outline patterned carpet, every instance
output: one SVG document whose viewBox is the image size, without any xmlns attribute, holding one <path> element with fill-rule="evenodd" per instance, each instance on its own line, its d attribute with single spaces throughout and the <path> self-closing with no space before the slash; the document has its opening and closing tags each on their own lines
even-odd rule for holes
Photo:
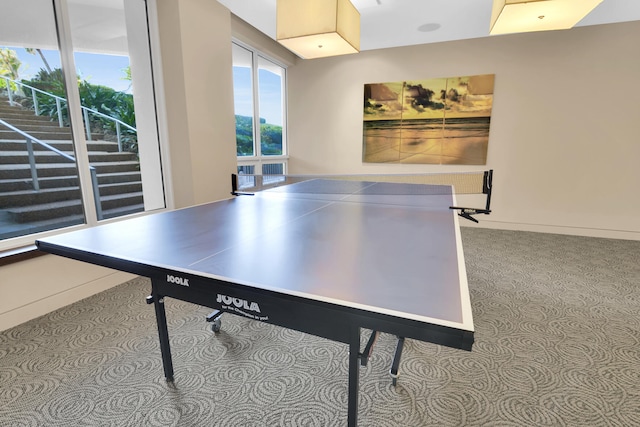
<svg viewBox="0 0 640 427">
<path fill-rule="evenodd" d="M 392 386 L 388 372 L 395 343 L 393 336 L 381 335 L 368 366 L 361 368 L 360 426 L 639 426 L 640 418 L 640 242 L 470 228 L 462 229 L 476 331 L 476 341 L 472 353 L 409 340 L 406 344 L 397 387 Z M 139 278 L 9 330 L 0 333 L 0 426 L 341 426 L 346 424 L 347 346 L 289 330 L 228 315 L 223 316 L 223 332 L 212 334 L 203 318 L 210 310 L 174 300 L 166 301 L 176 380 L 174 385 L 164 381 L 153 308 L 144 303 L 151 286 L 146 279 Z"/>
</svg>

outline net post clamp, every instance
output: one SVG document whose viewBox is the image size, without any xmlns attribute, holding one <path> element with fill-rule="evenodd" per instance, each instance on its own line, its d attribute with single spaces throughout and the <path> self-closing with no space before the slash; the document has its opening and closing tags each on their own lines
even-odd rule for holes
<svg viewBox="0 0 640 427">
<path fill-rule="evenodd" d="M 486 209 L 459 207 L 449 206 L 451 207 L 448 209 L 459 210 L 458 215 L 475 223 L 479 223 L 479 221 L 471 215 L 482 214 L 490 214 L 492 210 Z"/>
<path fill-rule="evenodd" d="M 254 193 L 248 192 L 244 192 L 232 191 L 230 194 L 234 196 L 253 196 L 256 194 Z"/>
</svg>

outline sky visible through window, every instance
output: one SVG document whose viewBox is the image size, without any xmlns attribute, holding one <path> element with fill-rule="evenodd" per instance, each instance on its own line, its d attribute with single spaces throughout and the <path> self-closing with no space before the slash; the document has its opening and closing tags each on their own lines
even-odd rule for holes
<svg viewBox="0 0 640 427">
<path fill-rule="evenodd" d="M 131 82 L 125 79 L 125 70 L 129 65 L 129 58 L 125 56 L 97 54 L 93 53 L 76 52 L 74 56 L 77 72 L 80 77 L 92 84 L 106 86 L 121 92 L 132 93 Z M 270 124 L 282 126 L 282 77 L 268 70 L 260 69 L 258 75 L 260 83 L 260 117 Z M 244 116 L 253 116 L 253 108 L 251 102 L 251 72 L 249 68 L 235 66 L 233 70 L 235 97 L 235 113 Z M 25 49 L 16 47 L 8 47 L 15 51 L 21 63 L 20 70 L 20 79 L 29 80 L 45 67 L 39 54 L 29 54 Z M 60 56 L 56 50 L 41 50 L 51 69 L 60 68 Z"/>
<path fill-rule="evenodd" d="M 282 126 L 283 122 L 282 99 L 282 78 L 274 73 L 264 69 L 260 69 L 258 78 L 259 80 L 260 102 L 260 117 L 265 119 L 266 123 Z M 235 112 L 238 115 L 253 117 L 251 77 L 251 70 L 247 67 L 233 66 Z"/>
<path fill-rule="evenodd" d="M 282 126 L 283 122 L 282 117 L 282 81 L 281 77 L 265 69 L 259 69 L 258 75 L 259 81 L 260 116 L 266 119 L 266 123 Z"/>
<path fill-rule="evenodd" d="M 106 86 L 118 91 L 132 93 L 131 82 L 125 79 L 125 70 L 129 63 L 128 56 L 123 56 L 76 52 L 74 56 L 78 76 L 92 84 Z M 283 126 L 282 93 L 282 77 L 266 69 L 259 69 L 260 115 L 268 124 Z M 246 116 L 252 116 L 251 74 L 248 68 L 234 66 L 235 113 Z M 31 80 L 41 69 L 45 69 L 45 65 L 38 54 L 30 54 L 24 48 L 8 47 L 16 52 L 21 64 L 19 71 L 20 79 Z M 60 59 L 58 51 L 48 50 L 41 50 L 51 69 L 60 68 Z"/>
<path fill-rule="evenodd" d="M 125 79 L 126 75 L 124 71 L 129 64 L 129 57 L 123 56 L 76 52 L 74 56 L 78 76 L 92 84 L 106 86 L 118 91 L 131 93 L 131 82 Z M 19 70 L 20 78 L 29 80 L 35 76 L 41 69 L 45 69 L 45 65 L 38 54 L 30 54 L 24 48 L 9 47 L 10 49 L 15 50 L 19 60 L 21 61 L 21 66 Z M 58 51 L 48 50 L 41 50 L 51 69 L 60 68 L 60 57 Z"/>
</svg>

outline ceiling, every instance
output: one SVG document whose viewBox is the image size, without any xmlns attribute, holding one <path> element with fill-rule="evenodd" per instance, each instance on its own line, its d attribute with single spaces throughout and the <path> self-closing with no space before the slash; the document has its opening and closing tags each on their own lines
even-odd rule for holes
<svg viewBox="0 0 640 427">
<path fill-rule="evenodd" d="M 489 36 L 489 29 L 492 6 L 492 0 L 350 0 L 361 14 L 361 50 L 368 50 L 485 37 Z M 275 40 L 276 30 L 276 0 L 217 0 L 234 14 Z M 640 0 L 605 0 L 582 20 L 577 26 L 595 25 L 640 20 Z"/>
<path fill-rule="evenodd" d="M 367 50 L 484 37 L 488 37 L 492 0 L 351 0 L 361 15 L 361 50 Z M 126 32 L 124 26 L 124 0 L 66 0 L 70 10 L 71 31 L 75 49 L 127 55 Z M 0 0 L 3 11 L 0 15 L 0 46 L 21 46 L 57 49 L 51 0 Z M 217 0 L 241 18 L 275 40 L 276 0 Z M 640 0 L 605 0 L 580 22 L 578 26 L 593 25 L 640 20 Z"/>
<path fill-rule="evenodd" d="M 127 55 L 128 50 L 124 8 L 124 0 L 67 0 L 72 40 L 76 51 L 98 52 L 108 54 Z M 29 47 L 54 50 L 58 50 L 58 45 L 53 4 L 50 0 L 0 0 L 1 11 L 0 18 L 0 46 L 19 47 Z"/>
</svg>

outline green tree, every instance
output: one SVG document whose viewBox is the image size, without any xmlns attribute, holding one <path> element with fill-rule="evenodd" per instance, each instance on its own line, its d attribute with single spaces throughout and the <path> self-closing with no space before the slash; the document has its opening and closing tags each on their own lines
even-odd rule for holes
<svg viewBox="0 0 640 427">
<path fill-rule="evenodd" d="M 123 76 L 122 79 L 129 82 L 129 87 L 127 88 L 127 92 L 131 87 L 132 83 L 131 68 L 129 64 L 128 66 L 123 69 L 122 70 L 124 74 L 124 78 Z"/>
<path fill-rule="evenodd" d="M 38 54 L 43 62 L 44 65 L 47 72 L 51 73 L 52 71 L 51 67 L 50 67 L 48 62 L 44 56 L 41 49 L 37 48 L 24 48 L 27 53 L 35 55 Z"/>
<path fill-rule="evenodd" d="M 0 77 L 7 77 L 13 80 L 18 80 L 19 76 L 19 69 L 21 65 L 21 61 L 18 59 L 16 51 L 5 47 L 0 49 Z M 5 88 L 7 83 L 5 79 L 0 78 L 0 88 Z M 14 91 L 19 89 L 13 84 L 11 84 L 11 89 Z"/>
<path fill-rule="evenodd" d="M 82 106 L 99 112 L 113 118 L 117 119 L 130 126 L 135 127 L 135 114 L 132 95 L 105 86 L 92 84 L 78 77 L 78 87 Z M 56 96 L 66 99 L 66 93 L 62 69 L 57 68 L 49 72 L 43 69 L 30 81 L 24 81 L 24 83 Z M 113 138 L 116 133 L 116 123 L 96 114 L 89 114 L 90 125 L 92 132 L 104 134 Z M 37 92 L 38 105 L 42 112 L 52 117 L 57 118 L 58 111 L 55 99 Z M 137 140 L 135 132 L 125 127 L 120 128 L 124 149 L 128 151 L 137 152 Z M 68 117 L 67 102 L 61 102 L 63 121 L 68 124 Z M 30 103 L 30 99 L 25 102 Z"/>
<path fill-rule="evenodd" d="M 252 117 L 247 116 L 235 115 L 236 127 L 237 156 L 249 156 L 254 154 L 253 145 L 253 121 Z"/>
<path fill-rule="evenodd" d="M 279 155 L 283 154 L 282 145 L 282 127 L 277 125 L 269 124 L 263 123 L 265 124 L 261 124 L 261 149 L 263 155 Z"/>
<path fill-rule="evenodd" d="M 81 102 L 83 106 L 99 112 L 133 127 L 136 126 L 133 100 L 133 96 L 106 86 L 100 85 L 94 85 L 84 80 L 79 83 L 79 90 Z M 116 123 L 101 116 L 91 116 L 90 119 L 93 127 L 98 132 L 106 132 L 111 135 L 116 135 Z M 137 143 L 134 132 L 127 128 L 121 127 L 121 135 L 127 150 L 137 152 Z"/>
<path fill-rule="evenodd" d="M 283 153 L 282 146 L 282 127 L 266 123 L 265 119 L 261 118 L 260 123 L 261 155 L 280 155 Z M 247 156 L 254 155 L 253 140 L 253 119 L 248 116 L 235 115 L 236 127 L 237 156 Z"/>
</svg>

